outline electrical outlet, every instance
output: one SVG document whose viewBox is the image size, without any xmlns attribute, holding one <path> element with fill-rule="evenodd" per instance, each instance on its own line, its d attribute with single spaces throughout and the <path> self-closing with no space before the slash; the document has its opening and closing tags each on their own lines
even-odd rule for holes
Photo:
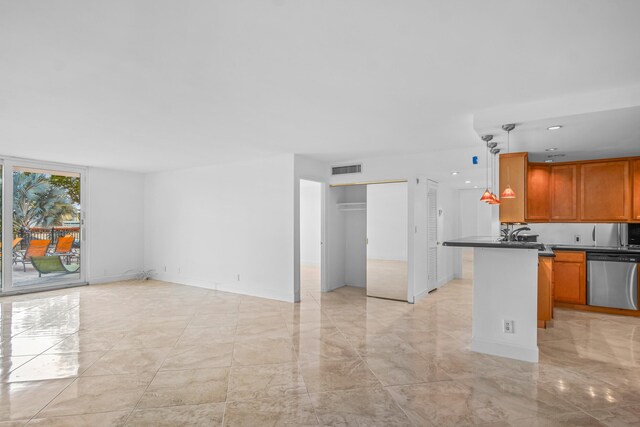
<svg viewBox="0 0 640 427">
<path fill-rule="evenodd" d="M 503 332 L 513 334 L 514 332 L 514 321 L 512 320 L 504 320 L 503 327 Z"/>
<path fill-rule="evenodd" d="M 240 274 L 237 274 L 237 281 L 240 281 Z"/>
<path fill-rule="evenodd" d="M 581 235 L 574 235 L 574 242 L 577 243 L 581 243 L 582 239 L 581 240 Z"/>
</svg>

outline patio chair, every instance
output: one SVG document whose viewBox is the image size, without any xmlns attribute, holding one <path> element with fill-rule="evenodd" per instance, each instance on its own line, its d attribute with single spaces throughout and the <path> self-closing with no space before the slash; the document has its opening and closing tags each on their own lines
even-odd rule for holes
<svg viewBox="0 0 640 427">
<path fill-rule="evenodd" d="M 48 248 L 50 244 L 50 240 L 31 240 L 28 247 L 26 251 L 18 252 L 14 261 L 16 264 L 20 262 L 23 264 L 23 269 L 26 273 L 26 264 L 31 262 L 32 257 L 45 256 L 47 252 Z"/>
<path fill-rule="evenodd" d="M 15 264 L 15 260 L 17 255 L 15 249 L 19 243 L 24 239 L 22 238 L 15 238 L 12 243 L 12 256 Z M 1 252 L 2 244 L 0 241 L 0 260 L 1 258 Z"/>
<path fill-rule="evenodd" d="M 69 234 L 58 238 L 56 245 L 53 251 L 54 255 L 64 255 L 72 253 L 73 244 L 75 240 L 74 236 Z"/>
<path fill-rule="evenodd" d="M 58 273 L 63 274 L 71 274 L 79 271 L 80 265 L 76 264 L 65 265 L 62 260 L 62 256 L 32 256 L 31 259 L 32 264 L 38 272 L 40 278 L 44 274 Z"/>
</svg>

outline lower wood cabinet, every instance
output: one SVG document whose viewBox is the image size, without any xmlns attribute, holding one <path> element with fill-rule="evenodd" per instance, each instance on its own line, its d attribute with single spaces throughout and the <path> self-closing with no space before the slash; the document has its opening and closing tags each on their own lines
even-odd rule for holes
<svg viewBox="0 0 640 427">
<path fill-rule="evenodd" d="M 586 252 L 568 251 L 556 251 L 553 265 L 554 301 L 559 302 L 575 304 L 586 304 Z"/>
<path fill-rule="evenodd" d="M 546 328 L 548 323 L 553 319 L 554 293 L 554 284 L 553 273 L 554 257 L 539 257 L 538 270 L 538 328 Z"/>
</svg>

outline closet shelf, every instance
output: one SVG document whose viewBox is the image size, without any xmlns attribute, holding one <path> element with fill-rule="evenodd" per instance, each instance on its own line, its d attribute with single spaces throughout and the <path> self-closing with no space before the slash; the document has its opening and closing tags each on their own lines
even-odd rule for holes
<svg viewBox="0 0 640 427">
<path fill-rule="evenodd" d="M 342 203 L 337 203 L 338 209 L 341 211 L 362 211 L 366 210 L 366 202 L 340 202 Z"/>
</svg>

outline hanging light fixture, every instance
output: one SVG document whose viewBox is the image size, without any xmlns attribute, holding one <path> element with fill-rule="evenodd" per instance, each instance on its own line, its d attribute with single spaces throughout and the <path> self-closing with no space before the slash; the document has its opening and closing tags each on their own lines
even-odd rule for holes
<svg viewBox="0 0 640 427">
<path fill-rule="evenodd" d="M 504 191 L 502 192 L 501 197 L 505 199 L 511 199 L 516 198 L 516 194 L 510 186 L 510 169 L 507 165 L 507 185 Z M 515 128 L 515 124 L 506 124 L 501 127 L 507 132 L 507 153 L 510 153 L 510 132 Z"/>
<path fill-rule="evenodd" d="M 481 198 L 480 201 L 488 202 L 491 198 L 491 193 L 489 190 L 489 143 L 492 139 L 494 135 L 484 135 L 480 138 L 485 142 L 486 154 L 486 189 Z"/>
<path fill-rule="evenodd" d="M 497 143 L 493 143 L 492 147 L 490 151 L 492 155 L 492 184 L 491 188 L 495 188 L 495 182 L 497 182 L 496 175 L 496 167 L 495 169 L 496 156 L 500 151 L 500 149 L 496 148 Z M 491 200 L 487 203 L 497 205 L 501 203 L 497 196 L 491 191 Z"/>
</svg>

